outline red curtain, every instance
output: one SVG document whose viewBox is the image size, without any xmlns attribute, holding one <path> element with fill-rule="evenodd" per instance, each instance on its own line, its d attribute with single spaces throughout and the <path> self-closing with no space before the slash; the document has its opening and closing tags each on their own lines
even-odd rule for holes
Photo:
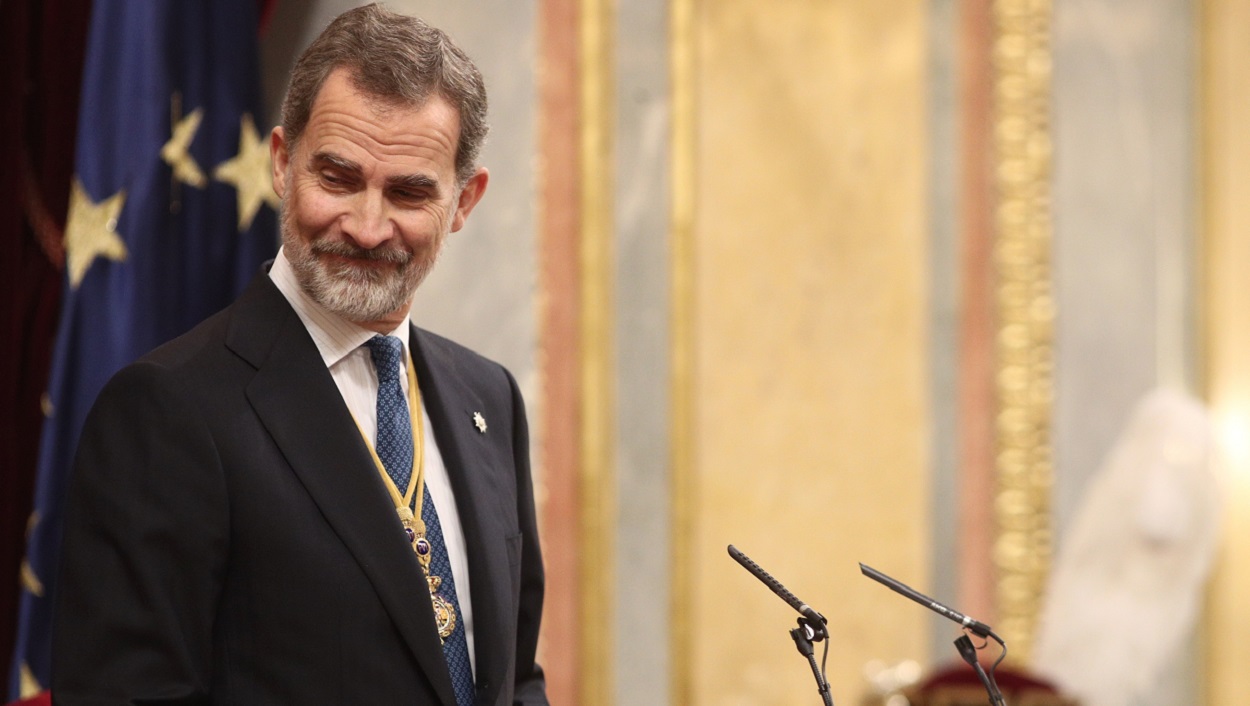
<svg viewBox="0 0 1250 706">
<path fill-rule="evenodd" d="M 41 407 L 59 309 L 63 254 L 61 241 L 73 168 L 80 82 L 91 0 L 6 0 L 0 3 L 0 122 L 0 154 L 10 156 L 0 174 L 0 316 L 0 460 L 0 582 L 0 676 L 8 672 L 15 633 L 20 564 L 24 551 L 25 530 L 31 506 L 39 439 L 43 418 Z"/>
</svg>

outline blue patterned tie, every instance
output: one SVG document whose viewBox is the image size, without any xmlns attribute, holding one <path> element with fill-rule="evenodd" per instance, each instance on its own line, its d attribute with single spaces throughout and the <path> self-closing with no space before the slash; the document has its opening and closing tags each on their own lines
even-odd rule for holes
<svg viewBox="0 0 1250 706">
<path fill-rule="evenodd" d="M 411 475 L 413 460 L 413 439 L 408 405 L 400 385 L 400 363 L 404 348 L 397 337 L 376 335 L 367 342 L 378 377 L 376 453 L 401 494 L 405 492 Z M 426 536 L 432 546 L 430 573 L 443 579 L 438 594 L 455 608 L 457 623 L 452 633 L 443 643 L 444 654 L 450 672 L 458 706 L 471 706 L 474 698 L 474 683 L 461 611 L 458 603 L 455 584 L 437 512 L 427 486 L 423 489 L 422 518 L 426 527 Z"/>
<path fill-rule="evenodd" d="M 474 681 L 468 651 L 463 616 L 459 605 L 455 583 L 436 508 L 427 486 L 423 492 L 422 518 L 426 526 L 426 534 L 432 546 L 430 569 L 431 574 L 442 578 L 439 594 L 455 607 L 458 619 L 453 631 L 443 644 L 444 653 L 452 679 L 458 706 L 471 706 L 474 699 Z"/>
<path fill-rule="evenodd" d="M 403 353 L 402 343 L 397 337 L 376 335 L 365 343 L 370 350 L 378 380 L 378 390 L 376 406 L 377 421 L 376 452 L 401 496 L 406 492 L 411 476 L 414 450 L 411 425 L 408 407 L 400 382 L 401 360 Z"/>
</svg>

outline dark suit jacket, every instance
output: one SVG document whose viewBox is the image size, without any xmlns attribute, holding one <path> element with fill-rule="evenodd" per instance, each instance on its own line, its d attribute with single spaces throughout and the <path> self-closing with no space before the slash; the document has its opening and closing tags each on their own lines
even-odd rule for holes
<svg viewBox="0 0 1250 706">
<path fill-rule="evenodd" d="M 261 275 L 234 305 L 118 373 L 103 390 L 84 427 L 69 495 L 54 634 L 52 689 L 59 704 L 446 704 L 456 704 L 424 580 L 366 447 L 315 345 L 297 315 L 267 276 Z M 475 630 L 478 705 L 547 704 L 542 675 L 534 660 L 543 591 L 523 403 L 514 380 L 503 368 L 447 340 L 413 327 L 413 362 L 436 438 L 450 474 L 467 544 Z M 484 434 L 472 422 L 476 411 L 488 421 Z"/>
</svg>

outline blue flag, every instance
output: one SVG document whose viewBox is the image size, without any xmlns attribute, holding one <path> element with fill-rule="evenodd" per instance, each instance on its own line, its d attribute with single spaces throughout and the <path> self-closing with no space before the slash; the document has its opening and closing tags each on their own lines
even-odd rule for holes
<svg viewBox="0 0 1250 706">
<path fill-rule="evenodd" d="M 63 302 L 45 407 L 34 511 L 30 519 L 26 559 L 22 567 L 23 590 L 9 698 L 33 696 L 49 684 L 52 599 L 59 557 L 65 490 L 81 426 L 99 390 L 114 372 L 155 346 L 178 335 L 232 301 L 276 249 L 276 199 L 270 182 L 267 131 L 255 121 L 260 104 L 256 0 L 96 0 L 93 6 L 81 97 L 74 184 L 65 235 L 66 265 Z"/>
</svg>

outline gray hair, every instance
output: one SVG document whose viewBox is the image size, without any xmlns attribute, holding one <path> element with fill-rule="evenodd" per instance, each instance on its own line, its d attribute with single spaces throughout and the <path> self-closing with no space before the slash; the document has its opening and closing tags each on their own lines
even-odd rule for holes
<svg viewBox="0 0 1250 706">
<path fill-rule="evenodd" d="M 417 18 L 397 14 L 375 3 L 347 11 L 336 18 L 303 53 L 294 65 L 282 107 L 282 126 L 289 148 L 293 151 L 307 125 L 315 99 L 328 76 L 339 67 L 349 69 L 351 83 L 359 90 L 386 103 L 420 106 L 434 94 L 442 97 L 458 110 L 460 130 L 455 159 L 457 180 L 462 185 L 474 174 L 478 154 L 488 132 L 486 92 L 481 74 L 470 58 L 442 31 Z"/>
</svg>

